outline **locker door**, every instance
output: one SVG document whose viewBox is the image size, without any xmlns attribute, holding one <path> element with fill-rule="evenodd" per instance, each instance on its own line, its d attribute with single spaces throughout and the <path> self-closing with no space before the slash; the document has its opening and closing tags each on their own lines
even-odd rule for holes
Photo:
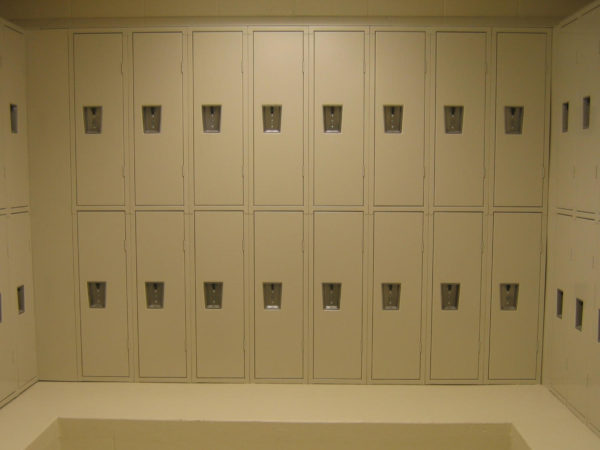
<svg viewBox="0 0 600 450">
<path fill-rule="evenodd" d="M 10 301 L 7 290 L 8 282 L 7 276 L 9 267 L 8 261 L 7 244 L 7 220 L 6 216 L 0 216 L 0 401 L 12 394 L 17 388 L 17 368 L 15 364 L 15 347 L 16 341 L 15 330 L 16 308 Z"/>
<path fill-rule="evenodd" d="M 364 103 L 365 37 L 363 32 L 340 32 L 321 31 L 315 32 L 314 43 L 314 158 L 314 202 L 318 205 L 363 205 L 364 159 Z"/>
<path fill-rule="evenodd" d="M 36 377 L 37 373 L 34 302 L 31 255 L 30 226 L 30 217 L 28 213 L 22 213 L 9 216 L 8 229 L 9 242 L 8 246 L 9 262 L 9 293 L 7 300 L 17 310 L 16 331 L 17 341 L 16 350 L 18 377 L 19 386 L 23 386 Z"/>
<path fill-rule="evenodd" d="M 182 34 L 177 32 L 169 33 L 133 33 L 133 44 L 135 153 L 135 182 L 136 204 L 141 205 L 183 205 L 183 112 L 182 108 L 183 62 Z"/>
<path fill-rule="evenodd" d="M 314 245 L 313 340 L 314 378 L 318 380 L 335 379 L 360 380 L 362 376 L 362 355 L 363 279 L 363 214 L 359 212 L 315 212 L 314 217 Z"/>
<path fill-rule="evenodd" d="M 436 75 L 436 123 L 435 146 L 435 206 L 478 206 L 483 204 L 483 188 L 485 141 L 486 87 L 486 34 L 478 32 L 457 33 L 453 32 L 437 32 Z M 460 118 L 462 114 L 462 125 Z"/>
<path fill-rule="evenodd" d="M 9 207 L 20 207 L 29 205 L 29 182 L 27 130 L 26 93 L 26 47 L 24 34 L 3 26 L 2 38 L 3 44 L 3 97 L 7 103 L 2 105 L 8 113 L 8 123 L 4 125 L 4 162 L 6 170 L 6 185 Z"/>
<path fill-rule="evenodd" d="M 375 78 L 375 204 L 380 206 L 391 205 L 423 205 L 423 199 L 425 100 L 425 32 L 376 32 Z M 392 115 L 399 116 L 399 126 L 395 124 Z"/>
<path fill-rule="evenodd" d="M 434 218 L 434 256 L 432 322 L 431 380 L 477 380 L 479 376 L 480 304 L 482 241 L 482 213 L 435 213 Z M 458 304 L 451 299 L 454 293 L 458 294 Z"/>
<path fill-rule="evenodd" d="M 123 103 L 124 99 L 122 66 L 123 60 L 122 33 L 110 33 L 106 34 L 74 34 L 74 69 L 77 188 L 77 204 L 82 205 L 124 205 L 124 122 Z"/>
<path fill-rule="evenodd" d="M 373 296 L 372 379 L 410 379 L 415 380 L 420 378 L 421 348 L 422 265 L 423 255 L 423 213 L 376 212 L 374 220 L 374 271 Z M 398 303 L 394 297 L 394 284 L 398 284 Z"/>
<path fill-rule="evenodd" d="M 254 374 L 256 378 L 287 379 L 303 379 L 304 301 L 303 216 L 303 212 L 255 212 L 254 224 L 255 295 L 254 299 L 255 367 Z"/>
<path fill-rule="evenodd" d="M 254 32 L 254 117 L 254 200 L 256 205 L 303 205 L 303 197 L 304 101 L 304 32 Z M 270 123 L 271 106 L 280 109 L 280 125 Z"/>
<path fill-rule="evenodd" d="M 591 331 L 587 352 L 590 357 L 590 362 L 588 370 L 589 376 L 588 393 L 589 403 L 588 417 L 590 422 L 596 429 L 600 430 L 600 294 L 599 267 L 596 263 L 595 268 L 594 284 L 595 302 L 590 313 L 591 317 Z M 600 233 L 599 235 L 600 227 L 596 224 L 594 252 L 595 256 L 595 261 L 598 261 L 600 256 Z"/>
<path fill-rule="evenodd" d="M 243 148 L 244 144 L 243 127 L 243 109 L 244 97 L 242 65 L 243 40 L 241 32 L 197 32 L 193 34 L 194 106 L 194 151 L 195 203 L 199 205 L 242 205 L 244 201 L 243 190 Z M 206 123 L 214 114 L 220 114 L 220 128 Z"/>
<path fill-rule="evenodd" d="M 494 221 L 491 320 L 489 366 L 489 379 L 536 379 L 537 367 L 540 266 L 542 214 L 526 213 L 495 213 Z"/>
<path fill-rule="evenodd" d="M 125 213 L 120 212 L 79 212 L 78 217 L 79 280 L 80 292 L 82 371 L 83 376 L 121 376 L 125 377 L 129 375 L 127 281 L 127 267 L 125 247 L 126 231 Z"/>
<path fill-rule="evenodd" d="M 244 264 L 243 249 L 244 221 L 243 212 L 197 212 L 195 216 L 196 262 L 196 320 L 197 352 L 197 376 L 201 378 L 243 378 L 245 374 L 245 353 L 244 349 L 245 329 L 244 300 Z M 212 294 L 220 297 L 211 302 Z"/>
<path fill-rule="evenodd" d="M 512 33 L 499 33 L 497 37 L 496 128 L 494 204 L 498 206 L 540 206 L 542 202 L 544 166 L 545 134 L 546 62 L 546 34 Z M 522 120 L 522 129 L 518 126 Z"/>
<path fill-rule="evenodd" d="M 184 237 L 184 214 L 180 212 L 136 212 L 138 322 L 139 371 L 140 377 L 161 377 L 182 378 L 187 376 L 186 357 L 186 311 L 185 288 Z"/>
</svg>

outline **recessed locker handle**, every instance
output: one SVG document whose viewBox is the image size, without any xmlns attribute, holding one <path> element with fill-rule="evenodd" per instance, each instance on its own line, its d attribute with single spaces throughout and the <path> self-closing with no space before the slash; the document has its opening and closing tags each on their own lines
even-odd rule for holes
<svg viewBox="0 0 600 450">
<path fill-rule="evenodd" d="M 324 133 L 341 133 L 342 119 L 342 105 L 323 105 Z"/>
<path fill-rule="evenodd" d="M 87 283 L 88 297 L 89 308 L 94 309 L 102 309 L 106 308 L 106 282 L 102 281 L 91 281 Z"/>
<path fill-rule="evenodd" d="M 517 309 L 518 300 L 519 284 L 517 283 L 500 283 L 500 302 L 501 310 L 510 311 L 516 311 Z"/>
<path fill-rule="evenodd" d="M 102 116 L 103 110 L 102 106 L 83 106 L 84 122 L 84 128 L 85 134 L 101 134 L 102 130 Z"/>
<path fill-rule="evenodd" d="M 382 306 L 383 310 L 387 311 L 392 310 L 399 310 L 401 283 L 382 283 Z"/>
<path fill-rule="evenodd" d="M 209 281 L 211 282 L 204 282 L 205 309 L 222 309 L 223 291 L 223 282 Z"/>
<path fill-rule="evenodd" d="M 161 105 L 148 105 L 142 106 L 143 124 L 143 130 L 145 134 L 156 134 L 160 133 L 161 129 Z"/>
<path fill-rule="evenodd" d="M 457 105 L 444 106 L 445 130 L 446 134 L 462 134 L 463 128 L 464 107 Z"/>
<path fill-rule="evenodd" d="M 263 282 L 263 292 L 264 310 L 281 310 L 282 302 L 282 282 Z"/>
<path fill-rule="evenodd" d="M 322 284 L 323 308 L 326 311 L 333 311 L 340 310 L 341 306 L 341 283 L 333 283 L 330 282 Z"/>
<path fill-rule="evenodd" d="M 164 300 L 165 282 L 151 281 L 145 283 L 147 309 L 164 309 Z"/>
<path fill-rule="evenodd" d="M 441 304 L 442 310 L 458 310 L 459 303 L 460 287 L 460 283 L 441 283 Z"/>
</svg>

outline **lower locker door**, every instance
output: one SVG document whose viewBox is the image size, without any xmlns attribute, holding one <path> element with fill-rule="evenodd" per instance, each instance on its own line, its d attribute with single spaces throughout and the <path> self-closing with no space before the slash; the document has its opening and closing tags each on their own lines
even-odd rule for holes
<svg viewBox="0 0 600 450">
<path fill-rule="evenodd" d="M 15 350 L 16 338 L 15 333 L 16 307 L 8 302 L 7 288 L 8 284 L 8 279 L 7 275 L 9 266 L 8 262 L 7 245 L 7 220 L 6 216 L 0 216 L 0 402 L 14 392 L 17 388 L 17 371 L 15 357 Z"/>
</svg>

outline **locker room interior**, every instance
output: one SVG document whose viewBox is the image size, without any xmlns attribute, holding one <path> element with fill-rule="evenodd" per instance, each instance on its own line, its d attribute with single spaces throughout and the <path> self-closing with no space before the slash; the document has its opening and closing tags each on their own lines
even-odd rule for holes
<svg viewBox="0 0 600 450">
<path fill-rule="evenodd" d="M 597 433 L 600 428 L 600 114 L 597 108 L 600 97 L 600 2 L 515 0 L 511 2 L 432 1 L 417 5 L 380 1 L 251 3 L 126 1 L 119 5 L 94 5 L 84 0 L 1 2 L 1 89 L 0 290 L 0 405 L 6 404 L 38 381 L 91 381 L 220 383 L 545 385 Z"/>
</svg>

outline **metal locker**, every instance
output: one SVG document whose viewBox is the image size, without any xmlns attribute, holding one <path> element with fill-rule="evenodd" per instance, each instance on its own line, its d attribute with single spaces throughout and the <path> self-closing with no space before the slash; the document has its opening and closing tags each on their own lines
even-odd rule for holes
<svg viewBox="0 0 600 450">
<path fill-rule="evenodd" d="M 26 49 L 25 36 L 19 32 L 5 26 L 2 29 L 2 71 L 3 89 L 2 98 L 5 102 L 1 106 L 4 110 L 2 116 L 8 118 L 8 123 L 3 124 L 4 129 L 3 134 L 4 163 L 5 169 L 7 199 L 8 207 L 21 207 L 29 205 L 29 179 L 27 133 L 26 80 Z"/>
<path fill-rule="evenodd" d="M 242 211 L 228 211 L 195 213 L 196 296 L 196 353 L 197 358 L 196 375 L 200 378 L 243 378 L 245 374 L 245 351 L 244 347 L 245 331 L 244 296 L 244 253 L 243 249 L 244 227 L 244 215 Z M 220 308 L 211 308 L 205 297 L 205 284 L 223 283 Z"/>
<path fill-rule="evenodd" d="M 317 31 L 314 37 L 314 201 L 316 205 L 363 205 L 364 150 L 365 47 L 365 33 L 361 31 L 345 31 L 341 32 Z M 336 119 L 343 119 L 340 132 L 328 132 L 324 125 L 324 120 L 329 112 L 337 110 Z"/>
<path fill-rule="evenodd" d="M 313 343 L 313 378 L 317 380 L 335 379 L 358 380 L 362 379 L 363 275 L 363 212 L 315 212 L 314 217 L 314 238 Z M 324 295 L 324 291 L 336 293 L 339 288 L 341 292 L 336 309 Z"/>
<path fill-rule="evenodd" d="M 437 32 L 436 61 L 436 121 L 434 166 L 435 174 L 435 206 L 479 206 L 483 204 L 483 188 L 485 145 L 486 85 L 486 32 Z M 457 127 L 445 117 L 450 113 L 450 119 L 458 117 L 456 113 L 462 111 L 462 129 L 459 133 Z"/>
<path fill-rule="evenodd" d="M 432 313 L 431 330 L 431 353 L 430 376 L 431 380 L 478 380 L 479 374 L 480 318 L 482 240 L 482 213 L 457 213 L 443 212 L 434 214 L 434 249 Z M 449 308 L 443 304 L 442 289 L 451 289 L 457 284 L 458 289 L 454 290 L 459 296 L 457 305 Z"/>
<path fill-rule="evenodd" d="M 372 367 L 372 378 L 380 380 L 415 380 L 420 378 L 421 356 L 422 275 L 423 249 L 423 214 L 408 212 L 376 212 L 374 216 L 374 242 L 373 246 L 374 258 L 373 278 Z M 398 286 L 398 305 L 388 306 L 386 295 L 393 293 L 394 285 Z"/>
<path fill-rule="evenodd" d="M 389 32 L 376 32 L 375 79 L 375 204 L 379 206 L 404 205 L 423 205 L 423 194 L 425 119 L 425 32 Z M 386 130 L 386 118 L 398 117 L 398 125 L 394 128 L 392 122 Z"/>
<path fill-rule="evenodd" d="M 240 205 L 244 204 L 243 181 L 244 151 L 244 128 L 243 115 L 244 95 L 242 65 L 243 57 L 243 33 L 238 31 L 228 32 L 193 32 L 193 77 L 194 99 L 194 161 L 195 205 Z M 216 120 L 215 111 L 218 111 L 220 123 L 218 128 L 208 123 L 204 126 L 206 120 Z"/>
<path fill-rule="evenodd" d="M 16 355 L 19 387 L 25 385 L 37 376 L 37 367 L 34 300 L 33 291 L 33 277 L 32 273 L 30 217 L 28 213 L 21 213 L 8 216 L 8 237 L 9 277 L 8 292 L 5 300 L 17 311 L 16 324 Z"/>
<path fill-rule="evenodd" d="M 184 245 L 184 213 L 179 211 L 143 212 L 138 211 L 136 215 L 137 287 L 139 377 L 183 378 L 187 376 L 186 337 L 186 311 Z M 147 283 L 156 284 L 163 283 L 164 291 L 164 303 L 162 308 L 155 308 L 148 302 Z"/>
<path fill-rule="evenodd" d="M 184 152 L 183 137 L 183 37 L 181 32 L 167 32 L 163 33 L 133 33 L 134 124 L 135 196 L 137 205 L 183 205 Z M 153 128 L 144 128 L 145 123 L 144 118 L 148 111 L 152 112 L 155 119 L 160 110 L 160 130 Z"/>
<path fill-rule="evenodd" d="M 104 34 L 74 34 L 74 62 L 75 116 L 77 200 L 78 205 L 124 205 L 124 115 L 123 108 L 124 94 L 122 66 L 123 62 L 123 46 L 121 33 L 108 33 Z"/>
<path fill-rule="evenodd" d="M 129 375 L 127 278 L 127 261 L 125 249 L 126 229 L 125 214 L 121 212 L 78 212 L 79 292 L 81 328 L 81 356 L 83 376 L 124 377 Z"/>
<path fill-rule="evenodd" d="M 600 330 L 600 295 L 598 295 L 599 282 L 598 265 L 595 268 L 594 287 L 596 294 L 594 304 L 589 308 L 588 312 L 591 317 L 591 331 L 590 335 L 591 339 L 588 342 L 588 355 L 592 355 L 591 356 L 588 368 L 589 378 L 588 390 L 589 406 L 588 415 L 590 423 L 597 429 L 600 429 Z M 596 224 L 594 252 L 595 257 L 595 261 L 600 260 L 600 227 Z"/>
<path fill-rule="evenodd" d="M 304 214 L 300 212 L 255 212 L 254 221 L 254 259 L 255 263 L 254 296 L 254 376 L 258 379 L 302 379 L 304 375 L 304 266 L 303 247 L 304 233 L 303 228 Z M 278 307 L 270 307 L 274 302 L 268 298 L 276 285 L 279 285 L 280 302 Z"/>
<path fill-rule="evenodd" d="M 254 96 L 253 100 L 254 136 L 254 204 L 259 205 L 303 205 L 303 183 L 305 128 L 304 111 L 304 33 L 300 31 L 253 32 L 253 63 Z M 270 105 L 278 105 L 281 123 L 279 132 L 271 132 L 263 126 L 265 115 L 270 113 Z"/>
<path fill-rule="evenodd" d="M 546 141 L 545 128 L 546 116 L 545 112 L 546 88 L 546 33 L 497 33 L 496 102 L 495 170 L 494 201 L 495 206 L 542 206 L 544 168 L 544 157 Z M 523 124 L 519 133 L 518 124 Z"/>
<path fill-rule="evenodd" d="M 537 375 L 538 333 L 538 322 L 540 303 L 540 271 L 542 244 L 542 216 L 537 213 L 494 213 L 492 278 L 491 285 L 491 314 L 489 364 L 489 378 L 493 380 L 535 380 Z"/>
<path fill-rule="evenodd" d="M 7 220 L 6 216 L 0 216 L 0 402 L 17 390 L 17 369 L 14 356 L 16 341 L 16 309 L 10 302 L 8 294 L 8 275 L 9 266 L 7 248 Z"/>
</svg>

